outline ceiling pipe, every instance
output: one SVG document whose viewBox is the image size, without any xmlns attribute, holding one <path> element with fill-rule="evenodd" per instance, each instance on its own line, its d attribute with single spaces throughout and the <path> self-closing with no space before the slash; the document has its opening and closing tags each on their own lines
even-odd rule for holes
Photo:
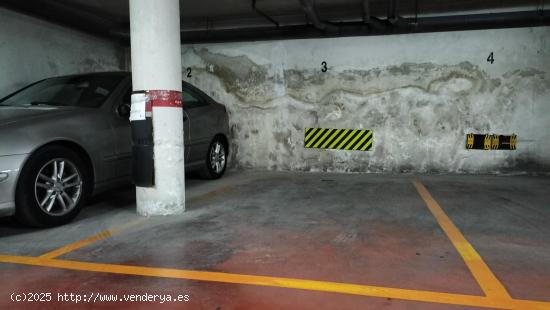
<svg viewBox="0 0 550 310">
<path fill-rule="evenodd" d="M 313 29 L 309 25 L 287 26 L 276 28 L 252 28 L 210 31 L 207 35 L 206 31 L 182 31 L 183 42 L 190 43 L 225 42 L 248 41 L 275 40 L 309 38 L 359 36 L 435 32 L 486 29 L 550 26 L 550 9 L 542 12 L 532 11 L 463 15 L 402 18 L 400 22 L 392 27 L 385 26 L 380 28 L 372 27 L 377 19 L 371 16 L 371 24 L 366 24 L 362 22 L 348 22 L 339 24 L 338 33 L 320 33 L 318 29 Z M 378 20 L 382 25 L 384 20 Z"/>
<path fill-rule="evenodd" d="M 272 23 L 278 28 L 280 26 L 278 22 L 268 15 L 262 11 L 257 8 L 256 5 L 257 0 L 252 0 L 252 9 L 257 13 L 268 20 Z"/>
<path fill-rule="evenodd" d="M 235 29 L 219 30 L 206 29 L 200 30 L 182 31 L 182 40 L 187 43 L 229 42 L 308 38 L 385 35 L 390 34 L 420 33 L 429 32 L 469 30 L 547 26 L 550 26 L 550 10 L 538 8 L 536 10 L 480 14 L 454 15 L 444 15 L 429 17 L 422 17 L 415 14 L 411 17 L 401 18 L 401 21 L 391 27 L 387 20 L 370 16 L 370 25 L 362 21 L 338 23 L 337 32 L 322 32 L 308 24 L 292 26 L 268 27 L 255 27 Z M 87 15 L 67 14 L 61 16 L 54 14 L 55 10 L 46 10 L 46 3 L 52 5 L 56 4 L 50 0 L 37 0 L 41 5 L 34 4 L 30 1 L 10 0 L 0 0 L 0 6 L 51 21 L 61 25 L 113 40 L 125 46 L 129 46 L 129 36 L 128 25 L 123 23 L 98 25 L 94 22 L 90 22 Z"/>
<path fill-rule="evenodd" d="M 340 29 L 337 26 L 321 21 L 316 11 L 315 6 L 315 0 L 300 0 L 300 4 L 308 19 L 318 30 L 325 32 L 336 32 Z"/>
</svg>

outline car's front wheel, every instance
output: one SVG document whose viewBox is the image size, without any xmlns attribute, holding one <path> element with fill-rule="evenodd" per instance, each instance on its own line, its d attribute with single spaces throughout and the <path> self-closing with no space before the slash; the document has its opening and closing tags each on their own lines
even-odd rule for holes
<svg viewBox="0 0 550 310">
<path fill-rule="evenodd" d="M 224 173 L 226 168 L 227 160 L 227 146 L 222 138 L 216 137 L 211 143 L 207 153 L 206 164 L 201 173 L 201 176 L 208 179 L 217 179 L 221 177 Z"/>
<path fill-rule="evenodd" d="M 39 150 L 30 157 L 21 172 L 16 192 L 16 218 L 23 223 L 32 226 L 45 227 L 61 225 L 71 221 L 79 212 L 90 190 L 90 180 L 86 166 L 82 159 L 69 148 L 58 146 L 48 146 Z"/>
</svg>

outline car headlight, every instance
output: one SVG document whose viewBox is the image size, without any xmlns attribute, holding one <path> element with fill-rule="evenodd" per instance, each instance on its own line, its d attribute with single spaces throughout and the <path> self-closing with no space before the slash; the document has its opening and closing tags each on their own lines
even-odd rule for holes
<svg viewBox="0 0 550 310">
<path fill-rule="evenodd" d="M 5 180 L 9 177 L 9 173 L 7 171 L 4 171 L 0 172 L 0 182 L 4 181 Z"/>
</svg>

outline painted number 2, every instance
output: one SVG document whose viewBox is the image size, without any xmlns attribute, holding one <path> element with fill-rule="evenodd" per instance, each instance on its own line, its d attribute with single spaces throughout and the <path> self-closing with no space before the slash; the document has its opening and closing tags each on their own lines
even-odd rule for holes
<svg viewBox="0 0 550 310">
<path fill-rule="evenodd" d="M 187 77 L 190 78 L 192 77 L 192 71 L 191 67 L 187 67 L 186 69 L 187 73 Z"/>
<path fill-rule="evenodd" d="M 327 63 L 328 62 L 324 61 L 321 63 L 322 67 L 321 71 L 323 72 L 327 72 L 328 68 L 327 67 Z"/>
<path fill-rule="evenodd" d="M 492 65 L 494 62 L 494 54 L 495 53 L 491 52 L 488 57 L 487 60 L 488 63 L 489 61 Z"/>
</svg>

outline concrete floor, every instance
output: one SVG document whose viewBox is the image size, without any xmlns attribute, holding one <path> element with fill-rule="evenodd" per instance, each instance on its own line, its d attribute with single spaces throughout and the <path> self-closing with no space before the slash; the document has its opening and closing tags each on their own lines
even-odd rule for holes
<svg viewBox="0 0 550 310">
<path fill-rule="evenodd" d="M 154 294 L 189 295 L 189 301 L 164 303 L 162 308 L 211 309 L 470 309 L 486 308 L 550 309 L 550 178 L 519 176 L 352 175 L 229 171 L 223 179 L 215 181 L 187 180 L 187 212 L 180 216 L 141 218 L 135 215 L 134 192 L 130 187 L 96 197 L 74 222 L 66 226 L 44 230 L 27 229 L 8 219 L 0 219 L 0 309 L 54 309 L 74 307 L 74 302 L 57 302 L 58 292 L 84 295 L 109 294 Z M 130 305 L 141 310 L 161 304 L 156 302 L 98 302 L 79 302 L 80 307 L 116 308 Z M 53 302 L 12 302 L 12 293 L 52 292 Z M 420 195 L 424 186 L 428 197 Z"/>
</svg>

